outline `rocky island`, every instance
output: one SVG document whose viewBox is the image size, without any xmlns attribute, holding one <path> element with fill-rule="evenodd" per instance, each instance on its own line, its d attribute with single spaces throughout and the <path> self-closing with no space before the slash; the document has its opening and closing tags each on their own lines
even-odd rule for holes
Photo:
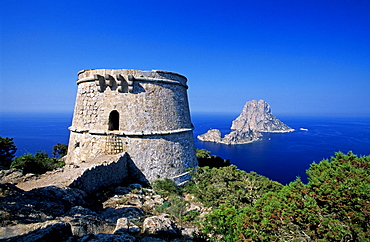
<svg viewBox="0 0 370 242">
<path fill-rule="evenodd" d="M 270 105 L 263 100 L 255 101 L 257 100 L 247 101 L 241 113 L 232 123 L 231 129 L 234 130 L 222 138 L 221 132 L 217 129 L 212 129 L 205 133 L 196 137 L 201 141 L 207 141 L 225 144 L 230 145 L 251 143 L 252 142 L 259 140 L 262 136 L 261 132 L 269 132 L 280 133 L 291 132 L 295 130 L 291 128 L 278 119 L 272 114 Z"/>
</svg>

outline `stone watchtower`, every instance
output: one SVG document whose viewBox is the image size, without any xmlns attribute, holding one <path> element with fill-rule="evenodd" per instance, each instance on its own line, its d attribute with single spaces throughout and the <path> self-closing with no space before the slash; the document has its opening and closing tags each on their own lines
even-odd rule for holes
<svg viewBox="0 0 370 242">
<path fill-rule="evenodd" d="M 73 118 L 70 135 L 67 163 L 87 162 L 101 155 L 122 153 L 127 152 L 132 166 L 149 181 L 166 178 L 178 178 L 186 174 L 186 168 L 197 166 L 193 136 L 193 126 L 191 122 L 187 96 L 187 78 L 175 73 L 155 70 L 151 71 L 145 71 L 121 69 L 97 69 L 79 71 L 77 83 L 78 88 Z"/>
</svg>

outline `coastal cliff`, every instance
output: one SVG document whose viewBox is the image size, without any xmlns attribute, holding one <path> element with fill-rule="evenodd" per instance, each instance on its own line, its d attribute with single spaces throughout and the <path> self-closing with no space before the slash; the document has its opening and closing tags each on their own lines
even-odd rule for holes
<svg viewBox="0 0 370 242">
<path fill-rule="evenodd" d="M 263 100 L 255 101 L 257 100 L 253 100 L 246 103 L 241 113 L 232 123 L 231 129 L 234 130 L 222 138 L 221 132 L 217 129 L 212 129 L 205 133 L 196 137 L 201 141 L 207 141 L 225 144 L 229 145 L 244 144 L 254 142 L 259 140 L 262 136 L 261 132 L 269 132 L 280 133 L 291 132 L 295 130 L 291 128 L 278 119 L 271 113 L 271 109 L 270 105 Z"/>
<path fill-rule="evenodd" d="M 225 144 L 229 145 L 234 144 L 245 144 L 253 142 L 258 140 L 262 136 L 260 132 L 251 130 L 237 130 L 233 131 L 228 134 L 223 138 L 222 139 L 221 132 L 217 129 L 212 129 L 207 132 L 207 133 L 200 135 L 196 137 L 201 141 L 207 141 Z"/>
<path fill-rule="evenodd" d="M 271 112 L 271 108 L 269 104 L 263 100 L 255 101 L 257 100 L 253 100 L 246 103 L 241 113 L 232 123 L 231 130 L 253 130 L 261 132 L 276 132 L 281 133 L 290 132 L 294 131 L 294 130 L 282 122 L 274 116 Z"/>
</svg>

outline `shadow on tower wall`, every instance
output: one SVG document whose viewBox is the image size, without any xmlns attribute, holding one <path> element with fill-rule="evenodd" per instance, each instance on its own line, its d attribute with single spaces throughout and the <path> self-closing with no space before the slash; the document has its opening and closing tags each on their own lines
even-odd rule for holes
<svg viewBox="0 0 370 242">
<path fill-rule="evenodd" d="M 87 169 L 69 185 L 69 187 L 78 188 L 88 193 L 91 193 L 104 188 L 125 183 L 130 183 L 134 182 L 139 183 L 145 185 L 150 184 L 146 178 L 143 173 L 139 170 L 132 160 L 130 156 L 126 153 L 122 153 L 115 156 L 109 155 L 104 155 L 96 157 L 96 159 L 103 161 L 99 164 L 91 167 Z"/>
<path fill-rule="evenodd" d="M 127 153 L 125 153 L 126 158 L 127 162 L 127 168 L 128 172 L 127 177 L 124 182 L 129 184 L 132 183 L 139 183 L 143 185 L 147 186 L 150 184 L 146 177 L 145 176 L 132 160 L 129 154 Z"/>
</svg>

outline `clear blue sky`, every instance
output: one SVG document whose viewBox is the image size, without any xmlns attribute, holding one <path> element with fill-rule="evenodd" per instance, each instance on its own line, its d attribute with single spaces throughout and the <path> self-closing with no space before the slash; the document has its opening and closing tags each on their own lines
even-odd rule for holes
<svg viewBox="0 0 370 242">
<path fill-rule="evenodd" d="M 6 0 L 1 3 L 1 15 L 0 112 L 73 112 L 77 87 L 75 83 L 77 72 L 83 69 L 108 68 L 124 68 L 146 70 L 159 69 L 181 73 L 187 77 L 189 86 L 188 94 L 192 112 L 240 112 L 245 102 L 254 99 L 263 99 L 270 103 L 274 114 L 361 115 L 370 116 L 370 0 L 288 1 L 268 0 L 222 1 L 131 1 L 96 1 Z"/>
</svg>

